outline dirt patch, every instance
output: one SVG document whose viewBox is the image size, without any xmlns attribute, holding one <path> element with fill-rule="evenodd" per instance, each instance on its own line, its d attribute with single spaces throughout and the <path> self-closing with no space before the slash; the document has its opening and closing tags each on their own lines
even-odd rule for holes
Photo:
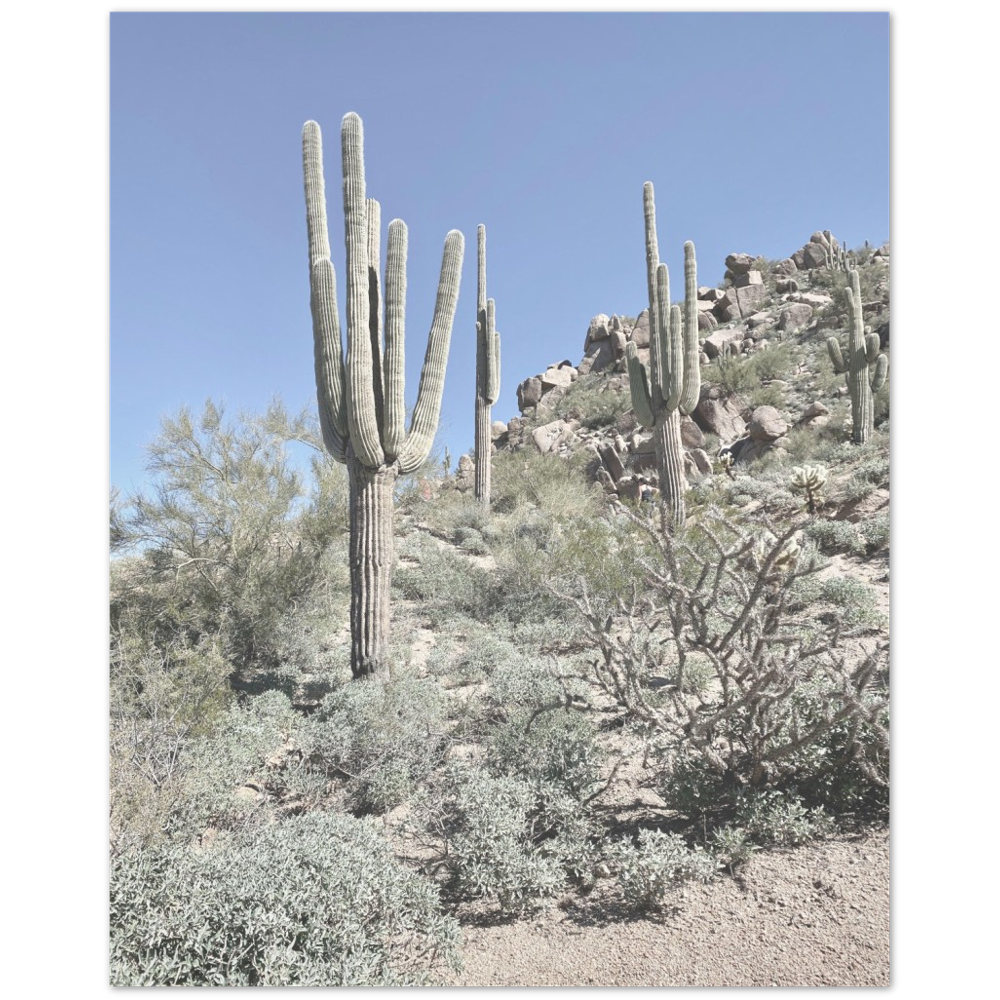
<svg viewBox="0 0 1000 1000">
<path fill-rule="evenodd" d="M 598 892 L 590 899 L 575 897 L 534 917 L 513 923 L 464 929 L 464 971 L 449 978 L 449 985 L 469 987 L 622 986 L 779 986 L 790 987 L 827 986 L 884 987 L 889 985 L 889 836 L 884 830 L 861 838 L 832 840 L 790 850 L 756 854 L 734 878 L 723 877 L 708 885 L 690 885 L 677 897 L 675 910 L 643 918 L 616 912 Z"/>
</svg>

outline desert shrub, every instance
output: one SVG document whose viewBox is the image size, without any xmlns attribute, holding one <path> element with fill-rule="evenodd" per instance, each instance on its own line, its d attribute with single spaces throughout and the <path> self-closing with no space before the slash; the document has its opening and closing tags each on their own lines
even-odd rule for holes
<svg viewBox="0 0 1000 1000">
<path fill-rule="evenodd" d="M 838 521 L 818 519 L 809 523 L 804 530 L 806 536 L 817 544 L 822 552 L 829 554 L 841 553 L 862 554 L 863 547 L 854 523 L 846 521 Z"/>
<path fill-rule="evenodd" d="M 839 487 L 838 494 L 838 499 L 842 501 L 854 501 L 867 496 L 877 488 L 887 488 L 889 484 L 889 476 L 890 468 L 888 458 L 884 455 L 877 454 L 866 459 L 854 468 L 848 480 Z"/>
<path fill-rule="evenodd" d="M 617 425 L 618 420 L 632 407 L 629 393 L 610 390 L 601 391 L 601 382 L 584 376 L 580 378 L 571 385 L 566 393 L 557 403 L 554 409 L 555 418 L 579 421 L 584 428 L 595 429 Z"/>
<path fill-rule="evenodd" d="M 719 863 L 727 868 L 732 874 L 733 868 L 749 860 L 753 853 L 760 849 L 759 845 L 754 844 L 746 830 L 741 827 L 729 825 L 714 830 L 709 845 Z"/>
<path fill-rule="evenodd" d="M 704 383 L 718 385 L 729 393 L 747 392 L 760 388 L 760 376 L 757 369 L 747 357 L 721 354 L 710 364 L 701 367 L 701 378 Z"/>
<path fill-rule="evenodd" d="M 249 832 L 199 852 L 180 845 L 125 854 L 111 860 L 111 985 L 116 986 L 372 986 L 421 985 L 442 965 L 457 967 L 457 922 L 442 914 L 436 887 L 395 861 L 387 843 L 367 823 L 328 813 L 313 813 Z"/>
<path fill-rule="evenodd" d="M 197 837 L 209 828 L 226 831 L 240 830 L 270 821 L 275 813 L 275 809 L 290 792 L 291 774 L 304 766 L 297 756 L 287 754 L 300 721 L 287 696 L 277 691 L 268 691 L 239 705 L 234 705 L 211 733 L 191 741 L 184 758 L 184 793 L 171 820 L 171 834 L 181 838 Z"/>
<path fill-rule="evenodd" d="M 436 682 L 403 675 L 388 682 L 349 683 L 326 697 L 318 710 L 308 721 L 304 749 L 312 765 L 326 770 L 331 776 L 346 779 L 355 808 L 382 813 L 398 805 L 410 797 L 419 785 L 444 758 L 446 741 L 443 732 L 448 698 Z"/>
<path fill-rule="evenodd" d="M 529 909 L 565 890 L 569 878 L 589 879 L 596 856 L 591 840 L 592 832 L 584 807 L 561 789 L 545 783 L 506 776 L 494 777 L 477 768 L 462 770 L 451 770 L 440 787 L 422 797 L 416 810 L 424 828 L 442 845 L 442 862 L 450 873 L 454 891 L 464 898 L 480 898 L 496 902 L 502 912 L 513 913 Z"/>
<path fill-rule="evenodd" d="M 853 578 L 845 577 L 831 577 L 823 581 L 820 593 L 820 599 L 836 606 L 838 622 L 850 629 L 861 627 L 880 628 L 885 626 L 884 616 L 877 609 L 877 595 L 873 588 Z"/>
<path fill-rule="evenodd" d="M 689 848 L 681 836 L 657 830 L 641 830 L 638 837 L 638 843 L 618 842 L 609 853 L 617 873 L 618 881 L 627 904 L 637 910 L 643 911 L 660 907 L 671 892 L 681 887 L 684 882 L 694 880 L 705 882 L 712 880 L 719 863 L 709 854 L 698 848 Z"/>
<path fill-rule="evenodd" d="M 773 790 L 744 790 L 738 793 L 734 821 L 738 827 L 746 830 L 748 836 L 758 845 L 797 846 L 832 832 L 834 826 L 822 807 L 809 808 L 796 796 Z"/>
<path fill-rule="evenodd" d="M 193 647 L 182 639 L 161 650 L 126 618 L 121 619 L 112 636 L 110 686 L 110 823 L 112 851 L 120 852 L 136 844 L 147 845 L 167 835 L 174 810 L 184 794 L 184 758 L 191 741 L 212 732 L 226 715 L 232 697 L 227 680 L 231 668 L 214 644 L 206 640 Z"/>
<path fill-rule="evenodd" d="M 420 548 L 419 567 L 402 566 L 393 574 L 393 587 L 402 598 L 421 602 L 424 613 L 437 624 L 445 623 L 460 615 L 486 622 L 497 609 L 496 582 L 493 574 L 472 564 L 469 560 L 453 550 L 439 547 L 426 542 Z"/>
<path fill-rule="evenodd" d="M 755 408 L 766 405 L 780 409 L 784 409 L 787 403 L 784 388 L 773 383 L 754 388 L 749 395 L 749 402 L 751 407 Z"/>
<path fill-rule="evenodd" d="M 841 599 L 837 614 L 816 614 L 802 588 L 823 567 L 815 553 L 796 541 L 797 523 L 771 531 L 765 520 L 741 524 L 705 510 L 682 531 L 663 537 L 638 517 L 632 522 L 647 554 L 635 560 L 636 580 L 617 594 L 604 594 L 578 580 L 553 584 L 579 613 L 581 626 L 596 647 L 590 678 L 603 692 L 649 728 L 665 755 L 671 808 L 706 810 L 696 801 L 714 802 L 729 788 L 786 788 L 802 770 L 800 751 L 804 746 L 822 746 L 830 728 L 860 717 L 871 719 L 873 708 L 885 700 L 874 688 L 887 652 L 882 645 L 851 663 L 838 646 L 843 626 L 876 625 L 870 588 L 845 592 L 819 587 L 820 600 Z M 710 663 L 714 678 L 693 696 L 684 690 L 688 656 L 694 653 Z M 806 717 L 799 708 L 806 691 L 814 697 L 812 714 Z M 676 678 L 672 684 L 653 685 L 654 678 Z"/>
<path fill-rule="evenodd" d="M 888 513 L 881 513 L 858 523 L 857 528 L 858 533 L 863 540 L 868 553 L 872 554 L 889 545 L 890 533 L 890 518 Z"/>
<path fill-rule="evenodd" d="M 795 369 L 798 359 L 798 354 L 795 348 L 789 343 L 772 344 L 765 350 L 756 351 L 747 361 L 746 365 L 757 377 L 761 381 L 766 381 L 783 378 Z"/>
<path fill-rule="evenodd" d="M 534 712 L 520 711 L 508 720 L 494 727 L 488 737 L 486 763 L 493 775 L 508 775 L 551 784 L 563 789 L 574 798 L 582 800 L 597 787 L 601 756 L 592 722 L 578 711 L 565 709 Z"/>
</svg>

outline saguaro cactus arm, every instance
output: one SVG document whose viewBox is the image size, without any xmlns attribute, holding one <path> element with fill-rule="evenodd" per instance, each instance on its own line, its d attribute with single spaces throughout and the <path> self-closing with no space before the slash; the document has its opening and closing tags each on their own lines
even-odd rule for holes
<svg viewBox="0 0 1000 1000">
<path fill-rule="evenodd" d="M 630 393 L 635 414 L 641 425 L 647 429 L 652 429 L 655 422 L 655 416 L 646 368 L 639 357 L 637 349 L 634 343 L 629 341 L 626 348 L 627 367 L 629 376 Z"/>
<path fill-rule="evenodd" d="M 439 418 L 451 333 L 458 296 L 464 247 L 464 236 L 459 230 L 451 230 L 446 237 L 434 315 L 409 433 L 398 460 L 400 471 L 404 474 L 415 471 L 427 459 Z"/>
<path fill-rule="evenodd" d="M 685 264 L 684 347 L 683 364 L 684 370 L 683 389 L 679 405 L 682 414 L 688 415 L 696 408 L 700 401 L 700 353 L 697 298 L 697 268 L 694 242 L 688 241 L 684 245 Z"/>
<path fill-rule="evenodd" d="M 370 295 L 368 207 L 365 195 L 365 177 L 363 147 L 363 130 L 361 119 L 353 112 L 344 117 L 342 127 L 343 197 L 344 204 L 346 261 L 348 280 L 347 322 L 348 326 L 347 375 L 347 407 L 351 441 L 355 454 L 364 465 L 370 468 L 380 468 L 386 461 L 380 438 L 373 377 L 375 371 L 370 332 Z"/>
<path fill-rule="evenodd" d="M 495 326 L 495 300 L 491 298 L 487 302 L 486 358 L 486 376 L 484 397 L 491 406 L 495 404 L 499 398 L 500 384 L 500 338 Z"/>
<path fill-rule="evenodd" d="M 385 394 L 383 445 L 388 462 L 395 459 L 403 448 L 406 439 L 405 416 L 405 325 L 406 269 L 408 233 L 405 223 L 395 218 L 389 225 L 386 261 L 385 296 L 385 352 L 384 356 Z"/>
</svg>

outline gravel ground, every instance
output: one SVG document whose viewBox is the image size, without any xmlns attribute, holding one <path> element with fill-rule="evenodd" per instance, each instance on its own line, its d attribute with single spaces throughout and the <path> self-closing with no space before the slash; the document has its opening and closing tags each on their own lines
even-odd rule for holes
<svg viewBox="0 0 1000 1000">
<path fill-rule="evenodd" d="M 711 884 L 686 887 L 673 910 L 646 919 L 615 912 L 610 895 L 596 892 L 589 898 L 574 897 L 529 919 L 492 926 L 465 927 L 464 971 L 451 977 L 448 984 L 462 987 L 643 986 L 830 986 L 885 987 L 889 985 L 889 836 L 884 831 L 853 839 L 831 840 L 794 849 L 756 854 L 734 878 L 721 878 Z"/>
</svg>

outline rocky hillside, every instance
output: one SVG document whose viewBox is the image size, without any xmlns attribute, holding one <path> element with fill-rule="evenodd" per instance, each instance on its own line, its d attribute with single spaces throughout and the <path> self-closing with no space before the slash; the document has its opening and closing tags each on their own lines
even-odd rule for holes
<svg viewBox="0 0 1000 1000">
<path fill-rule="evenodd" d="M 698 288 L 699 327 L 703 334 L 700 403 L 682 425 L 688 479 L 694 483 L 721 470 L 719 455 L 728 451 L 738 465 L 747 465 L 776 450 L 801 461 L 810 458 L 809 449 L 796 431 L 825 429 L 841 438 L 850 426 L 850 407 L 843 376 L 835 374 L 826 351 L 825 338 L 846 332 L 847 314 L 843 296 L 847 268 L 856 268 L 861 275 L 864 314 L 886 351 L 889 343 L 889 244 L 848 253 L 829 232 L 816 232 L 804 246 L 783 260 L 772 261 L 747 253 L 732 253 L 725 259 L 725 274 L 719 286 Z M 635 317 L 599 314 L 592 319 L 584 336 L 582 358 L 575 364 L 567 358 L 520 382 L 517 393 L 520 415 L 492 427 L 497 451 L 527 449 L 565 457 L 584 449 L 591 453 L 590 473 L 609 493 L 634 500 L 646 484 L 657 487 L 652 437 L 639 426 L 632 409 L 625 353 L 628 342 L 634 343 L 642 360 L 648 364 L 650 331 L 646 308 Z M 876 423 L 888 418 L 888 388 L 883 389 L 876 403 Z M 471 482 L 471 459 L 467 455 L 459 464 L 458 484 Z"/>
</svg>

